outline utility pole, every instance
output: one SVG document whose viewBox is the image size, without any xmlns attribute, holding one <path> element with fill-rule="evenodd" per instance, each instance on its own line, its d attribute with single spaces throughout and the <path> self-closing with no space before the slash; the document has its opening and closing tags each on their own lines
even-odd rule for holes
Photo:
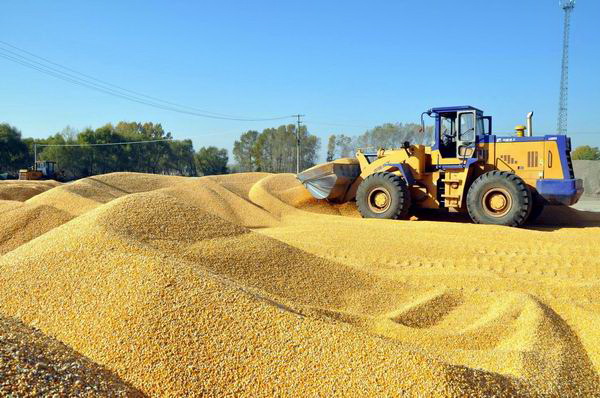
<svg viewBox="0 0 600 398">
<path fill-rule="evenodd" d="M 575 0 L 560 0 L 560 7 L 564 10 L 563 43 L 563 48 L 561 74 L 558 117 L 557 128 L 559 134 L 565 135 L 567 131 L 568 99 L 568 74 L 569 52 L 569 45 L 570 23 L 571 14 L 575 6 Z"/>
<path fill-rule="evenodd" d="M 33 169 L 34 171 L 37 170 L 37 143 L 34 143 L 34 162 Z"/>
<path fill-rule="evenodd" d="M 297 118 L 296 139 L 296 174 L 300 174 L 300 128 L 302 123 L 301 118 L 305 116 L 306 115 L 298 114 L 296 115 L 292 115 Z"/>
</svg>

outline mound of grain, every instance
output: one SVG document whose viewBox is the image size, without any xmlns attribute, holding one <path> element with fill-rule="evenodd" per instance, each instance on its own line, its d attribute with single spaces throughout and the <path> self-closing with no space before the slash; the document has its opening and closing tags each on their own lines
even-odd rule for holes
<svg viewBox="0 0 600 398">
<path fill-rule="evenodd" d="M 225 175 L 209 176 L 204 178 L 210 179 L 216 182 L 224 188 L 249 201 L 249 192 L 252 186 L 262 179 L 272 175 L 271 173 L 253 172 L 248 173 L 240 173 Z"/>
<path fill-rule="evenodd" d="M 183 203 L 177 203 L 158 191 L 125 197 L 96 209 L 58 228 L 56 237 L 44 236 L 4 256 L 0 261 L 0 309 L 31 323 L 117 373 L 121 377 L 150 395 L 171 396 L 239 395 L 260 396 L 411 394 L 444 395 L 482 395 L 501 392 L 511 395 L 527 387 L 511 379 L 480 371 L 446 365 L 407 346 L 367 334 L 349 325 L 314 315 L 311 309 L 216 274 L 224 262 L 215 254 L 240 253 L 238 262 L 225 261 L 227 267 L 247 268 L 244 272 L 227 271 L 231 276 L 250 275 L 266 266 L 280 267 L 280 262 L 265 263 L 266 254 L 252 257 L 246 247 L 231 246 L 230 239 L 257 236 L 256 250 L 270 251 L 273 258 L 283 259 L 281 252 L 273 252 L 269 240 Z M 157 233 L 163 226 L 166 232 L 172 232 L 184 255 L 189 248 L 206 241 L 222 247 L 212 255 L 201 256 L 202 251 L 195 253 L 193 262 L 153 247 L 162 241 Z M 337 303 L 343 303 L 343 291 L 352 291 L 352 277 L 341 271 L 329 277 L 322 268 L 312 275 L 312 282 L 324 277 L 340 279 Z M 271 282 L 263 284 L 268 288 L 286 283 L 286 276 L 266 273 Z M 145 203 L 163 218 L 156 222 L 140 207 Z M 306 266 L 324 262 L 305 254 Z M 187 229 L 204 231 L 196 235 L 188 233 Z M 179 226 L 184 232 L 173 232 L 174 226 Z M 314 291 L 313 287 L 306 295 L 307 300 Z M 328 302 L 316 296 L 315 301 Z"/>
<path fill-rule="evenodd" d="M 6 212 L 10 211 L 23 206 L 23 203 L 18 201 L 10 201 L 0 200 L 0 214 Z"/>
<path fill-rule="evenodd" d="M 48 232 L 72 219 L 71 215 L 65 212 L 50 206 L 44 205 L 34 205 L 17 202 L 7 202 L 2 206 L 0 205 L 0 234 L 0 255 L 4 254 L 35 238 Z"/>
<path fill-rule="evenodd" d="M 255 204 L 248 199 L 248 192 L 250 188 L 236 181 L 237 173 L 232 179 L 222 178 L 223 183 L 217 182 L 211 177 L 204 177 L 175 185 L 160 191 L 193 205 L 233 223 L 250 228 L 272 227 L 278 225 L 278 220 L 265 210 Z"/>
<path fill-rule="evenodd" d="M 253 202 L 269 211 L 278 217 L 286 215 L 295 214 L 297 209 L 313 213 L 332 215 L 341 215 L 349 217 L 361 217 L 357 209 L 355 203 L 333 204 L 323 200 L 317 200 L 310 194 L 296 178 L 295 174 L 278 174 L 267 176 L 256 183 L 251 189 L 249 193 L 249 197 Z"/>
<path fill-rule="evenodd" d="M 26 326 L 14 319 L 0 316 L 0 395 L 7 397 L 73 396 L 84 397 L 143 397 L 143 394 L 122 381 L 105 369 L 79 354 L 67 346 L 51 338 L 32 328 Z"/>
<path fill-rule="evenodd" d="M 282 174 L 280 175 L 272 175 L 264 178 L 254 184 L 249 192 L 249 197 L 252 202 L 268 211 L 279 219 L 287 215 L 299 214 L 297 209 L 291 204 L 285 202 L 282 198 L 287 190 L 291 188 L 289 184 L 295 184 L 295 177 L 290 174 Z"/>
<path fill-rule="evenodd" d="M 415 343 L 448 362 L 513 376 L 535 387 L 535 394 L 565 396 L 592 396 L 598 393 L 600 386 L 593 364 L 579 338 L 566 321 L 550 308 L 534 297 L 520 293 L 506 292 L 501 296 L 486 294 L 465 294 L 455 290 L 439 292 L 433 292 L 406 304 L 401 308 L 365 325 L 378 333 L 397 340 Z"/>
<path fill-rule="evenodd" d="M 190 204 L 179 200 L 161 191 L 142 194 L 133 194 L 117 199 L 106 205 L 96 214 L 95 221 L 98 225 L 106 229 L 108 234 L 113 235 L 117 234 L 126 239 L 143 242 L 175 242 L 179 246 L 187 243 L 239 235 L 249 232 L 246 228 L 226 221 L 199 208 Z"/>
<path fill-rule="evenodd" d="M 410 293 L 394 302 L 395 307 L 385 313 L 386 306 L 378 302 L 373 309 L 357 307 L 339 316 L 349 322 L 406 343 L 414 342 L 453 363 L 514 376 L 531 384 L 539 394 L 573 395 L 593 395 L 599 393 L 600 352 L 594 346 L 594 324 L 597 320 L 596 291 L 600 286 L 600 250 L 593 242 L 600 237 L 600 229 L 585 230 L 576 228 L 529 230 L 438 221 L 413 223 L 387 220 L 369 220 L 310 215 L 299 211 L 289 211 L 284 194 L 296 184 L 284 175 L 262 180 L 253 189 L 251 197 L 263 206 L 283 217 L 284 223 L 278 227 L 259 230 L 264 234 L 325 258 L 340 261 L 370 274 L 402 283 L 401 289 Z M 547 212 L 567 212 L 570 225 L 597 226 L 598 213 L 581 212 L 565 207 L 549 207 Z M 590 309 L 574 317 L 565 310 L 564 302 L 570 302 Z M 515 342 L 531 342 L 521 349 Z M 506 297 L 513 297 L 509 303 L 504 304 Z M 552 226 L 559 220 L 555 216 Z"/>
<path fill-rule="evenodd" d="M 0 200 L 18 201 L 23 202 L 43 192 L 60 185 L 61 184 L 53 180 L 43 181 L 26 181 L 18 180 L 14 181 L 10 180 L 8 181 L 0 181 Z"/>
<path fill-rule="evenodd" d="M 167 396 L 197 395 L 282 396 L 330 395 L 511 396 L 599 396 L 600 361 L 597 292 L 600 287 L 600 246 L 594 243 L 600 237 L 600 228 L 594 228 L 593 215 L 578 213 L 585 228 L 542 227 L 519 229 L 453 222 L 370 220 L 336 216 L 344 211 L 323 202 L 313 202 L 292 175 L 254 173 L 189 179 L 166 177 L 156 184 L 153 177 L 133 174 L 104 176 L 72 192 L 63 191 L 64 207 L 79 205 L 82 197 L 94 202 L 88 212 L 0 257 L 0 310 L 17 317 L 68 344 L 150 395 Z M 0 202 L 0 214 L 16 210 L 14 202 Z"/>
<path fill-rule="evenodd" d="M 38 205 L 46 205 L 54 207 L 75 216 L 82 214 L 112 200 L 131 193 L 144 192 L 164 188 L 185 180 L 184 177 L 156 175 L 138 173 L 120 172 L 85 178 L 50 190 L 32 198 L 27 203 Z"/>
</svg>

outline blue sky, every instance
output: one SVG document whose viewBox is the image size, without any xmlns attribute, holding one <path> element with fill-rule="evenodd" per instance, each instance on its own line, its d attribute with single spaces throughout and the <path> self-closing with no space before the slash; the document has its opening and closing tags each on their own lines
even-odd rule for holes
<svg viewBox="0 0 600 398">
<path fill-rule="evenodd" d="M 2 32 L 0 39 L 54 61 L 118 85 L 153 96 L 215 112 L 251 117 L 264 117 L 304 113 L 311 132 L 321 137 L 323 149 L 330 133 L 360 134 L 367 128 L 386 122 L 417 122 L 421 111 L 434 106 L 472 104 L 495 116 L 495 131 L 511 131 L 515 125 L 524 123 L 527 111 L 534 110 L 535 133 L 553 133 L 556 125 L 562 38 L 562 13 L 556 0 L 458 1 L 260 1 L 77 1 L 5 1 L 0 17 Z M 196 147 L 214 145 L 231 149 L 234 140 L 246 129 L 261 129 L 279 123 L 212 120 L 155 109 L 70 84 L 0 58 L 0 120 L 16 125 L 25 136 L 44 137 L 69 125 L 79 129 L 122 120 L 159 122 L 177 138 L 192 138 Z M 600 145 L 600 73 L 600 1 L 579 0 L 573 15 L 570 61 L 569 133 L 576 145 Z M 332 126 L 320 123 L 344 124 L 348 126 Z"/>
</svg>

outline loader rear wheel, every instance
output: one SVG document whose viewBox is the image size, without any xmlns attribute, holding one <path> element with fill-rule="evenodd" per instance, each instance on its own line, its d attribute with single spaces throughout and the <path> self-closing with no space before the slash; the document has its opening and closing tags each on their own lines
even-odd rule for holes
<svg viewBox="0 0 600 398">
<path fill-rule="evenodd" d="M 392 173 L 383 172 L 373 174 L 367 177 L 360 185 L 357 191 L 356 198 L 359 211 L 363 217 L 368 218 L 393 219 L 402 219 L 407 218 L 411 203 L 410 193 L 407 185 L 403 178 Z"/>
<path fill-rule="evenodd" d="M 531 192 L 523 180 L 515 174 L 503 171 L 492 171 L 482 175 L 475 180 L 469 189 L 467 196 L 467 210 L 472 220 L 476 223 L 512 226 L 520 226 L 527 220 L 531 212 L 533 203 Z"/>
<path fill-rule="evenodd" d="M 527 223 L 534 223 L 541 214 L 543 211 L 545 207 L 545 203 L 536 190 L 532 190 L 532 209 L 527 221 Z"/>
</svg>

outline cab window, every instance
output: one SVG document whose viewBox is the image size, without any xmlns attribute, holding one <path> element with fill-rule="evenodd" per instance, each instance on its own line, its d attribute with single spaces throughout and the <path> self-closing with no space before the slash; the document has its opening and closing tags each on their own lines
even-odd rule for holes
<svg viewBox="0 0 600 398">
<path fill-rule="evenodd" d="M 488 134 L 488 131 L 486 131 L 486 124 L 483 118 L 478 116 L 477 121 L 476 135 Z"/>
<path fill-rule="evenodd" d="M 459 124 L 460 128 L 459 133 L 459 137 L 460 141 L 475 141 L 475 125 L 474 114 L 470 113 L 460 113 Z"/>
<path fill-rule="evenodd" d="M 444 136 L 449 137 L 454 136 L 454 118 L 446 117 L 442 117 L 441 120 L 441 134 L 443 138 Z"/>
</svg>

